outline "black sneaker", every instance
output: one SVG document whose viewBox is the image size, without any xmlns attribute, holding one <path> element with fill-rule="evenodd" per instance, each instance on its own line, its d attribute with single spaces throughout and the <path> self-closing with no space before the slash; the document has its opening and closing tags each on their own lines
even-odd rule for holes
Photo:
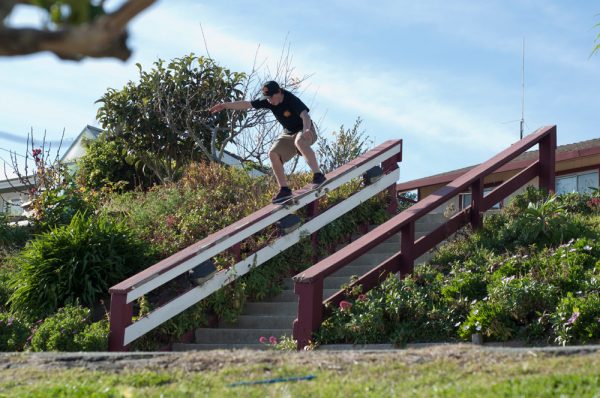
<svg viewBox="0 0 600 398">
<path fill-rule="evenodd" d="M 326 180 L 326 178 L 324 174 L 319 172 L 320 173 L 314 173 L 313 176 L 312 183 L 318 186 L 322 185 Z"/>
<path fill-rule="evenodd" d="M 277 204 L 285 202 L 287 200 L 293 196 L 292 194 L 292 190 L 288 187 L 282 187 L 277 195 L 273 197 L 272 202 L 272 203 Z"/>
</svg>

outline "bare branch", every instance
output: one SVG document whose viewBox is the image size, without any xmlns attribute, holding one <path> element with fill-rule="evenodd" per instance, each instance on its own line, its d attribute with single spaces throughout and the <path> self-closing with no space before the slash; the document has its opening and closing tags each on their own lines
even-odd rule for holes
<svg viewBox="0 0 600 398">
<path fill-rule="evenodd" d="M 126 45 L 127 37 L 126 28 L 131 19 L 153 4 L 157 0 L 130 0 L 125 3 L 115 12 L 101 16 L 90 22 L 77 26 L 67 26 L 59 30 L 53 31 L 28 28 L 7 28 L 0 24 L 0 56 L 10 56 L 23 55 L 46 51 L 50 51 L 62 59 L 74 60 L 78 61 L 86 57 L 92 57 L 96 58 L 109 57 L 115 58 L 125 61 L 130 57 L 131 51 Z"/>
</svg>

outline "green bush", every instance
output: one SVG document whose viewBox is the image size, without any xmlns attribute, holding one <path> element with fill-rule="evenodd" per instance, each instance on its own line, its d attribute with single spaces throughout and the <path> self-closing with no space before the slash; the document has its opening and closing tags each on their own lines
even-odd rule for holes
<svg viewBox="0 0 600 398">
<path fill-rule="evenodd" d="M 15 250 L 23 247 L 30 238 L 32 233 L 30 227 L 11 225 L 11 221 L 6 213 L 0 213 L 0 263 L 7 254 Z"/>
<path fill-rule="evenodd" d="M 498 303 L 494 303 L 484 300 L 476 303 L 465 321 L 461 323 L 458 332 L 459 336 L 465 340 L 471 340 L 471 335 L 477 333 L 493 341 L 505 341 L 514 336 L 516 330 L 516 326 L 514 322 L 510 317 L 503 306 Z"/>
<path fill-rule="evenodd" d="M 33 332 L 33 336 L 30 342 L 32 351 L 80 351 L 93 350 L 95 351 L 106 350 L 108 346 L 108 322 L 105 320 L 92 324 L 90 310 L 78 305 L 70 305 L 59 309 L 54 315 L 48 317 L 41 322 Z"/>
<path fill-rule="evenodd" d="M 10 282 L 14 275 L 17 271 L 17 267 L 14 263 L 13 257 L 9 257 L 4 259 L 0 264 L 0 312 L 8 312 L 8 301 L 14 290 L 11 286 Z"/>
<path fill-rule="evenodd" d="M 442 281 L 441 275 L 428 267 L 417 267 L 414 274 L 401 281 L 394 275 L 389 276 L 382 285 L 365 295 L 351 294 L 351 298 L 340 303 L 340 307 L 332 310 L 332 315 L 324 321 L 315 338 L 321 343 L 339 342 L 356 344 L 373 343 L 391 343 L 402 346 L 408 342 L 443 341 L 453 339 L 455 324 L 462 319 L 460 306 L 447 306 L 440 293 Z"/>
<path fill-rule="evenodd" d="M 556 338 L 556 342 L 562 345 L 573 344 L 597 343 L 600 339 L 600 294 L 596 292 L 580 297 L 575 297 L 571 292 L 561 300 L 552 319 L 552 325 Z"/>
<path fill-rule="evenodd" d="M 95 140 L 85 140 L 86 152 L 77 162 L 78 167 L 76 174 L 76 179 L 81 186 L 85 186 L 89 189 L 102 189 L 107 188 L 111 190 L 115 188 L 121 188 L 130 190 L 136 188 L 149 189 L 158 179 L 145 175 L 141 170 L 140 161 L 127 152 L 122 142 L 117 136 L 110 139 L 103 133 Z"/>
<path fill-rule="evenodd" d="M 555 249 L 543 250 L 536 256 L 529 271 L 536 279 L 555 286 L 559 289 L 559 295 L 562 296 L 570 292 L 574 292 L 587 289 L 586 287 L 592 279 L 585 276 L 594 271 L 596 263 L 600 257 L 600 247 L 594 242 L 587 239 L 579 239 L 576 241 L 571 241 Z"/>
<path fill-rule="evenodd" d="M 17 317 L 5 312 L 0 312 L 0 351 L 22 351 L 27 341 L 30 331 L 27 323 Z"/>
<path fill-rule="evenodd" d="M 520 325 L 524 325 L 531 321 L 536 315 L 547 311 L 551 311 L 556 307 L 558 289 L 553 286 L 533 280 L 529 277 L 518 278 L 514 277 L 509 277 L 504 279 L 499 283 L 488 286 L 490 303 L 496 304 L 515 322 Z"/>
<path fill-rule="evenodd" d="M 74 216 L 69 225 L 59 227 L 38 236 L 25 247 L 14 259 L 17 269 L 10 282 L 14 291 L 9 300 L 12 311 L 30 318 L 39 318 L 49 315 L 61 306 L 78 301 L 82 304 L 91 307 L 101 298 L 107 296 L 109 287 L 144 268 L 148 264 L 144 252 L 144 246 L 133 237 L 131 233 L 123 223 L 114 223 L 104 216 L 92 217 L 79 213 Z"/>
<path fill-rule="evenodd" d="M 76 346 L 78 346 L 78 350 L 83 351 L 108 351 L 108 339 L 110 323 L 104 319 L 97 322 L 85 325 L 83 331 L 75 335 L 74 341 Z"/>
</svg>

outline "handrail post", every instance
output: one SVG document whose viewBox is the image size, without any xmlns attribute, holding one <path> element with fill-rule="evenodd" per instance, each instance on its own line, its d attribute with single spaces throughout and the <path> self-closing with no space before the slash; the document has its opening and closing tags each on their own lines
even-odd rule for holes
<svg viewBox="0 0 600 398">
<path fill-rule="evenodd" d="M 109 351 L 127 351 L 127 348 L 124 343 L 125 333 L 125 328 L 132 323 L 133 307 L 132 303 L 127 304 L 127 292 L 111 292 L 110 317 L 109 346 Z"/>
<path fill-rule="evenodd" d="M 323 280 L 321 277 L 319 280 L 311 282 L 295 281 L 294 286 L 294 292 L 299 297 L 298 306 L 298 318 L 294 321 L 293 328 L 293 337 L 296 341 L 299 350 L 309 344 L 313 332 L 317 330 L 321 324 L 322 318 L 323 296 Z"/>
<path fill-rule="evenodd" d="M 471 184 L 471 199 L 470 222 L 473 230 L 477 230 L 482 226 L 483 218 L 483 212 L 482 208 L 483 200 L 483 180 L 484 179 L 480 178 Z"/>
<path fill-rule="evenodd" d="M 390 199 L 390 203 L 387 209 L 388 213 L 392 216 L 397 213 L 398 205 L 397 193 L 396 186 L 396 182 L 395 182 L 387 188 Z M 398 161 L 396 156 L 393 157 L 382 162 L 382 169 L 385 174 L 387 174 L 393 171 L 398 168 Z"/>
<path fill-rule="evenodd" d="M 414 255 L 415 227 L 415 222 L 410 222 L 401 228 L 401 259 L 402 263 L 400 264 L 399 271 L 404 274 L 408 274 L 412 272 L 414 268 L 414 264 L 415 260 Z"/>
<path fill-rule="evenodd" d="M 550 194 L 555 194 L 555 154 L 557 143 L 556 139 L 557 131 L 556 126 L 552 126 L 550 133 L 543 138 L 539 143 L 539 159 L 540 163 L 539 180 L 539 188 L 545 189 Z"/>
<path fill-rule="evenodd" d="M 312 263 L 315 264 L 318 260 L 318 232 L 313 232 L 311 235 L 312 257 Z M 318 214 L 318 210 L 319 200 L 318 198 L 313 201 L 307 206 L 307 214 L 310 219 L 315 218 Z"/>
</svg>

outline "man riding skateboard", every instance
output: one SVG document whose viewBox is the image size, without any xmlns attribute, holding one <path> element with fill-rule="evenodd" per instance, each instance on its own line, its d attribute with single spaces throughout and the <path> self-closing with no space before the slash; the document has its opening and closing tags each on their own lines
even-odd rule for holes
<svg viewBox="0 0 600 398">
<path fill-rule="evenodd" d="M 269 156 L 275 176 L 280 189 L 279 193 L 273 198 L 272 203 L 283 203 L 292 197 L 292 192 L 287 183 L 283 165 L 299 152 L 305 159 L 313 174 L 313 184 L 320 185 L 327 179 L 320 170 L 315 153 L 311 147 L 317 140 L 316 128 L 308 114 L 309 109 L 300 99 L 290 92 L 281 88 L 276 81 L 268 81 L 263 85 L 262 90 L 263 97 L 257 100 L 249 101 L 239 101 L 219 103 L 210 108 L 211 114 L 227 109 L 235 110 L 258 109 L 270 109 L 278 122 L 283 126 L 284 130 L 273 144 L 269 151 Z"/>
</svg>

